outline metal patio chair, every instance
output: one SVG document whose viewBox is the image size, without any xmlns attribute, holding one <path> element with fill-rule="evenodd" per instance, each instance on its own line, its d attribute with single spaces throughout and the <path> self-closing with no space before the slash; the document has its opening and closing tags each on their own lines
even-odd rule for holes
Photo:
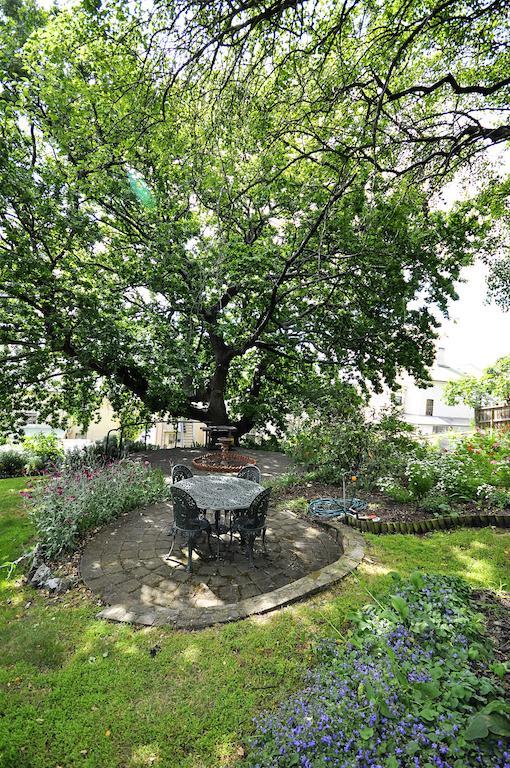
<svg viewBox="0 0 510 768">
<path fill-rule="evenodd" d="M 182 464 L 177 464 L 173 466 L 171 476 L 172 480 L 172 484 L 176 483 L 183 479 L 193 477 L 193 472 L 186 466 Z"/>
<path fill-rule="evenodd" d="M 259 468 L 255 465 L 246 465 L 237 473 L 237 477 L 251 481 L 260 484 L 261 478 L 261 473 Z"/>
<path fill-rule="evenodd" d="M 179 532 L 185 534 L 188 548 L 188 558 L 186 568 L 188 572 L 192 572 L 192 553 L 195 544 L 202 533 L 206 533 L 209 552 L 212 554 L 210 538 L 211 532 L 211 525 L 196 504 L 193 498 L 186 491 L 172 487 L 171 491 L 173 506 L 174 521 L 171 528 L 170 533 L 172 537 L 172 545 L 166 557 L 171 557 L 174 548 L 176 537 Z"/>
<path fill-rule="evenodd" d="M 266 489 L 257 495 L 247 510 L 241 510 L 239 515 L 236 516 L 232 524 L 232 531 L 240 533 L 241 544 L 247 543 L 250 566 L 255 567 L 253 556 L 254 543 L 257 535 L 261 535 L 262 539 L 262 543 L 265 551 L 266 519 L 271 489 Z"/>
</svg>

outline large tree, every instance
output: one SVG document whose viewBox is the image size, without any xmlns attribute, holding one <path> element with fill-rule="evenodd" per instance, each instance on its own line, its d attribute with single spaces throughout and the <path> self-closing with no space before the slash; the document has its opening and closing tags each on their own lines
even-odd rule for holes
<svg viewBox="0 0 510 768">
<path fill-rule="evenodd" d="M 9 1 L 1 34 L 18 43 L 2 64 L 0 158 L 1 350 L 0 386 L 4 429 L 13 428 L 26 410 L 36 408 L 48 419 L 64 411 L 86 422 L 106 394 L 119 412 L 133 408 L 154 414 L 188 415 L 218 424 L 235 421 L 241 434 L 269 419 L 277 420 L 314 390 L 340 379 L 392 383 L 402 366 L 421 379 L 434 353 L 435 307 L 445 312 L 461 267 L 470 261 L 485 225 L 464 205 L 447 214 L 430 209 L 430 196 L 458 167 L 487 145 L 509 137 L 503 120 L 509 80 L 504 78 L 506 19 L 499 16 L 500 2 L 468 8 L 459 2 L 427 7 L 423 3 L 328 5 L 281 2 L 270 4 L 196 3 L 127 10 L 124 3 L 90 4 L 43 18 L 36 8 Z M 490 129 L 481 122 L 484 111 L 490 116 Z"/>
</svg>

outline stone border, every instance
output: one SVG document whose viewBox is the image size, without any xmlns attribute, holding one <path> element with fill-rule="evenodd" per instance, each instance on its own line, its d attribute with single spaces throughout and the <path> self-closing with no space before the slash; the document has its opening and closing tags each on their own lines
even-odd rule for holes
<svg viewBox="0 0 510 768">
<path fill-rule="evenodd" d="M 510 515 L 504 515 L 481 513 L 482 514 L 437 516 L 426 520 L 412 521 L 382 521 L 362 520 L 352 517 L 344 518 L 347 525 L 364 533 L 387 534 L 402 533 L 406 534 L 423 533 L 461 527 L 479 527 L 494 526 L 504 528 L 510 528 Z M 318 519 L 311 517 L 314 521 Z"/>
<path fill-rule="evenodd" d="M 170 625 L 178 629 L 201 629 L 211 625 L 230 622 L 246 618 L 251 615 L 267 613 L 290 604 L 330 586 L 342 579 L 359 565 L 364 556 L 365 549 L 363 537 L 355 530 L 335 521 L 328 521 L 326 528 L 333 529 L 336 542 L 340 538 L 343 549 L 343 553 L 338 560 L 289 584 L 270 592 L 227 605 L 204 608 L 189 607 L 181 608 L 153 607 L 140 603 L 109 605 L 96 616 L 99 618 L 148 626 Z"/>
<path fill-rule="evenodd" d="M 197 469 L 204 472 L 229 473 L 237 473 L 246 466 L 256 465 L 256 459 L 240 454 L 232 452 L 234 457 L 238 459 L 242 462 L 234 466 L 233 465 L 225 467 L 225 466 L 203 464 L 202 460 L 210 456 L 218 456 L 219 452 L 215 453 L 207 453 L 193 459 L 191 464 Z"/>
</svg>

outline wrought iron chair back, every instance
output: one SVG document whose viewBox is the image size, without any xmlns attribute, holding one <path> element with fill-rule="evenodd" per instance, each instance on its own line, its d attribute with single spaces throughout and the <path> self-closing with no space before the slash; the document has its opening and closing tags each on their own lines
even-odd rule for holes
<svg viewBox="0 0 510 768">
<path fill-rule="evenodd" d="M 188 550 L 188 556 L 186 570 L 192 572 L 192 553 L 194 545 L 200 534 L 206 533 L 209 552 L 211 552 L 210 536 L 211 532 L 211 527 L 194 500 L 187 492 L 179 488 L 171 487 L 171 491 L 173 506 L 174 521 L 170 533 L 172 537 L 172 542 L 170 550 L 167 557 L 171 556 L 174 548 L 176 537 L 178 532 L 182 532 L 186 535 Z"/>
<path fill-rule="evenodd" d="M 271 490 L 269 487 L 257 495 L 249 507 L 240 519 L 242 522 L 242 526 L 244 530 L 258 531 L 262 530 L 265 526 L 266 517 L 268 509 Z"/>
<path fill-rule="evenodd" d="M 255 465 L 246 465 L 238 472 L 237 477 L 251 481 L 251 482 L 260 483 L 261 477 L 261 473 L 259 468 Z"/>
<path fill-rule="evenodd" d="M 250 564 L 254 568 L 253 552 L 254 544 L 257 535 L 262 534 L 262 543 L 265 551 L 266 521 L 266 517 L 268 509 L 271 489 L 266 489 L 258 494 L 248 509 L 243 511 L 240 516 L 235 519 L 233 523 L 232 528 L 240 534 L 242 546 L 246 542 L 248 546 L 248 553 Z"/>
<path fill-rule="evenodd" d="M 183 479 L 193 477 L 193 472 L 186 466 L 182 464 L 175 464 L 172 469 L 172 483 L 176 483 Z"/>
<path fill-rule="evenodd" d="M 187 492 L 180 488 L 171 487 L 171 492 L 173 504 L 174 522 L 176 528 L 181 531 L 191 531 L 198 530 L 202 527 L 199 524 L 201 512 L 194 499 Z"/>
</svg>

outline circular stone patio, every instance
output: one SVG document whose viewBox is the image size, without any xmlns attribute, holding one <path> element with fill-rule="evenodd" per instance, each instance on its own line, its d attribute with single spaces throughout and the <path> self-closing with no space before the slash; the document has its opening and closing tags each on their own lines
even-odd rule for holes
<svg viewBox="0 0 510 768">
<path fill-rule="evenodd" d="M 221 556 L 219 562 L 209 554 L 205 540 L 201 541 L 193 561 L 193 573 L 185 572 L 186 552 L 183 540 L 178 538 L 171 558 L 167 557 L 171 541 L 168 531 L 172 520 L 171 503 L 161 503 L 125 514 L 104 528 L 86 545 L 81 560 L 81 575 L 86 585 L 108 605 L 99 615 L 104 618 L 148 625 L 157 624 L 172 624 L 177 627 L 196 628 L 268 611 L 296 600 L 336 581 L 355 567 L 363 556 L 362 536 L 354 530 L 337 524 L 334 535 L 288 511 L 269 510 L 266 541 L 267 553 L 263 551 L 260 541 L 256 542 L 255 555 L 256 568 L 251 568 L 237 540 L 227 547 L 228 536 L 222 537 Z M 212 535 L 211 544 L 215 554 L 218 540 Z"/>
</svg>

